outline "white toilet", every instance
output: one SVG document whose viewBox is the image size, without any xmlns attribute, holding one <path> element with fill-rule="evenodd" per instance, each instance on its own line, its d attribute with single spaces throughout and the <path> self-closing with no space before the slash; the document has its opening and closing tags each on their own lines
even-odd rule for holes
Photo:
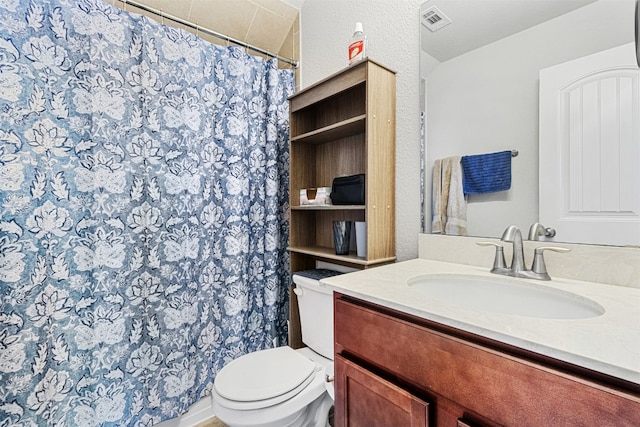
<svg viewBox="0 0 640 427">
<path fill-rule="evenodd" d="M 213 409 L 217 417 L 230 427 L 258 426 L 265 427 L 324 427 L 328 425 L 328 414 L 333 402 L 333 383 L 326 382 L 326 375 L 333 376 L 333 304 L 331 291 L 319 286 L 319 279 L 341 273 L 329 270 L 320 269 L 297 272 L 293 277 L 299 306 L 302 338 L 307 347 L 295 350 L 287 346 L 259 351 L 242 356 L 226 365 L 216 376 L 213 391 Z"/>
</svg>

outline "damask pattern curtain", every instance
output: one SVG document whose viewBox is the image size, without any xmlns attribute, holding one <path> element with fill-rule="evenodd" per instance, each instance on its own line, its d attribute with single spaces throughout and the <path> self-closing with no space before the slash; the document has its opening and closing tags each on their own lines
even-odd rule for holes
<svg viewBox="0 0 640 427">
<path fill-rule="evenodd" d="M 276 63 L 249 56 L 242 49 L 214 46 L 184 31 L 163 26 L 144 17 L 123 12 L 99 0 L 0 0 L 0 425 L 45 426 L 149 425 L 177 416 L 210 390 L 217 371 L 226 363 L 244 353 L 286 343 L 288 260 L 286 252 L 288 184 L 288 98 L 294 87 L 292 71 L 278 70 Z"/>
</svg>

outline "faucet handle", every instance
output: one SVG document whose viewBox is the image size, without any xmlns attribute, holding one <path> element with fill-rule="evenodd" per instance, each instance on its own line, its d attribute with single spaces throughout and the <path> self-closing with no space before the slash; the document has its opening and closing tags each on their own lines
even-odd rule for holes
<svg viewBox="0 0 640 427">
<path fill-rule="evenodd" d="M 542 240 L 538 237 L 548 237 L 553 238 L 556 234 L 556 229 L 549 227 L 544 227 L 541 223 L 536 222 L 530 227 L 528 236 L 528 240 Z"/>
<path fill-rule="evenodd" d="M 475 243 L 480 246 L 495 246 L 496 251 L 493 266 L 491 270 L 492 273 L 495 272 L 503 271 L 507 269 L 505 260 L 504 255 L 503 246 L 494 242 L 484 241 L 480 241 Z"/>
<path fill-rule="evenodd" d="M 547 246 L 539 246 L 534 251 L 534 257 L 532 266 L 531 270 L 535 273 L 539 274 L 545 280 L 550 280 L 546 267 L 543 255 L 544 251 L 546 250 L 563 253 L 569 252 L 571 249 L 561 247 Z"/>
</svg>

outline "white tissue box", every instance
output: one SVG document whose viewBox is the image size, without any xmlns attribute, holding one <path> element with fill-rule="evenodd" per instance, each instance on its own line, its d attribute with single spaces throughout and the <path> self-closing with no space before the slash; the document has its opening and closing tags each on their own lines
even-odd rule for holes
<svg viewBox="0 0 640 427">
<path fill-rule="evenodd" d="M 321 187 L 317 188 L 300 189 L 300 205 L 331 205 L 331 201 L 330 197 L 331 191 L 331 187 Z"/>
</svg>

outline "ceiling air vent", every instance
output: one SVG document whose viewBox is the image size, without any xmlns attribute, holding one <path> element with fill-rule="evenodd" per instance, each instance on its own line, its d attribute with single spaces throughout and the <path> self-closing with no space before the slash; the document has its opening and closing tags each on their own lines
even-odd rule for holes
<svg viewBox="0 0 640 427">
<path fill-rule="evenodd" d="M 430 30 L 434 32 L 444 27 L 452 22 L 450 18 L 449 18 L 440 10 L 436 6 L 432 6 L 425 10 L 421 13 L 422 23 L 425 26 Z"/>
</svg>

